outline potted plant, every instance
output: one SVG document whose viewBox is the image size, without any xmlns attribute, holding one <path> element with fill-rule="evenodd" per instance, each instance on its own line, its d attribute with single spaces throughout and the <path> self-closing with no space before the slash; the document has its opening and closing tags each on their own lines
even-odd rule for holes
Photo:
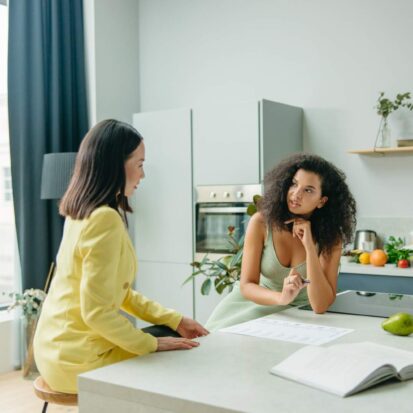
<svg viewBox="0 0 413 413">
<path fill-rule="evenodd" d="M 22 314 L 20 321 L 21 328 L 21 332 L 22 348 L 21 346 L 23 365 L 23 377 L 30 379 L 38 375 L 37 367 L 36 367 L 32 353 L 32 342 L 40 313 L 42 304 L 46 297 L 46 293 L 41 289 L 26 289 L 23 293 L 15 292 L 8 293 L 8 296 L 14 300 L 8 308 L 8 312 L 15 308 L 21 308 Z"/>
<path fill-rule="evenodd" d="M 409 100 L 411 99 L 410 92 L 403 93 L 401 94 L 397 94 L 395 100 L 393 101 L 385 97 L 385 92 L 380 92 L 375 108 L 377 112 L 381 117 L 379 128 L 377 135 L 375 144 L 375 148 L 378 147 L 382 148 L 391 146 L 391 133 L 390 129 L 388 125 L 388 116 L 393 112 L 397 110 L 401 107 L 406 108 L 411 111 L 413 110 L 413 103 Z"/>
<path fill-rule="evenodd" d="M 237 230 L 234 226 L 228 226 L 228 241 L 232 248 L 232 253 L 216 260 L 210 260 L 207 253 L 201 261 L 195 261 L 190 264 L 193 268 L 193 273 L 183 282 L 185 284 L 191 281 L 197 276 L 202 275 L 206 277 L 201 286 L 201 294 L 205 295 L 209 294 L 213 285 L 218 294 L 222 294 L 224 290 L 232 291 L 234 283 L 240 279 L 243 252 L 244 234 L 238 240 L 236 236 Z M 257 211 L 257 207 L 261 197 L 260 195 L 255 195 L 251 204 L 247 208 L 247 214 L 252 217 Z"/>
<path fill-rule="evenodd" d="M 408 249 L 404 247 L 404 242 L 400 237 L 396 239 L 394 236 L 390 236 L 384 247 L 386 251 L 388 258 L 388 263 L 394 264 L 401 268 L 408 268 L 410 265 L 409 258 L 412 253 L 413 255 L 413 250 Z"/>
</svg>

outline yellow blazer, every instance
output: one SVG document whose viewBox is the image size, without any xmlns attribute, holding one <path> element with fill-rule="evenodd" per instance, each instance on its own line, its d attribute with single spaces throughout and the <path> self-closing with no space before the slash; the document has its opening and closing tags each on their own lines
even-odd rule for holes
<svg viewBox="0 0 413 413">
<path fill-rule="evenodd" d="M 34 353 L 37 366 L 41 374 L 50 387 L 57 391 L 72 393 L 77 393 L 77 374 L 138 355 L 143 355 L 155 351 L 157 347 L 156 338 L 134 327 L 128 319 L 119 313 L 120 309 L 147 322 L 155 324 L 164 324 L 175 330 L 182 319 L 182 315 L 148 299 L 131 288 L 137 269 L 137 261 L 133 246 L 119 213 L 110 207 L 103 206 L 96 209 L 88 219 L 78 220 L 66 219 L 64 232 L 57 258 L 57 270 L 47 297 L 44 303 L 34 339 Z"/>
</svg>

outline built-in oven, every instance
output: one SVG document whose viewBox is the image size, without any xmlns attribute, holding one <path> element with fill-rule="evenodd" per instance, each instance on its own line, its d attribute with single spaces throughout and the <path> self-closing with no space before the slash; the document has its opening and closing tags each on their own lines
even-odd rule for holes
<svg viewBox="0 0 413 413">
<path fill-rule="evenodd" d="M 247 213 L 247 208 L 249 204 L 253 202 L 254 195 L 261 195 L 262 191 L 261 185 L 234 185 L 232 186 L 200 186 L 196 188 L 196 212 L 195 239 L 196 243 L 195 248 L 195 260 L 201 260 L 206 253 L 212 259 L 231 253 L 233 249 L 228 238 L 228 227 L 235 227 L 234 237 L 237 241 L 244 235 L 249 217 Z"/>
</svg>

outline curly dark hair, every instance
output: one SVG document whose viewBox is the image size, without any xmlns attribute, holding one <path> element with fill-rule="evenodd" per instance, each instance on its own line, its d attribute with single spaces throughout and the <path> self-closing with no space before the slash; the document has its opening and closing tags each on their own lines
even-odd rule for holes
<svg viewBox="0 0 413 413">
<path fill-rule="evenodd" d="M 292 231 L 292 226 L 284 222 L 295 216 L 288 210 L 287 199 L 287 194 L 296 172 L 300 169 L 317 174 L 321 180 L 322 196 L 328 196 L 328 201 L 323 207 L 314 211 L 310 218 L 313 237 L 318 244 L 319 254 L 329 255 L 336 244 L 341 241 L 345 243 L 351 243 L 356 224 L 356 203 L 345 181 L 346 175 L 331 163 L 318 156 L 305 153 L 298 153 L 287 158 L 282 161 L 266 174 L 264 181 L 264 195 L 259 208 L 270 228 L 274 227 L 280 230 Z"/>
</svg>

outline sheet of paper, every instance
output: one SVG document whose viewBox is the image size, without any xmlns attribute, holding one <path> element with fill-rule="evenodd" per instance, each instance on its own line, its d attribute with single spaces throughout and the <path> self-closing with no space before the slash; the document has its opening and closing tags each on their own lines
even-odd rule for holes
<svg viewBox="0 0 413 413">
<path fill-rule="evenodd" d="M 219 330 L 220 332 L 246 335 L 264 338 L 304 344 L 319 345 L 324 344 L 351 332 L 355 330 L 350 329 L 331 327 L 320 325 L 295 322 L 286 321 L 277 319 L 271 316 L 260 318 Z"/>
</svg>

